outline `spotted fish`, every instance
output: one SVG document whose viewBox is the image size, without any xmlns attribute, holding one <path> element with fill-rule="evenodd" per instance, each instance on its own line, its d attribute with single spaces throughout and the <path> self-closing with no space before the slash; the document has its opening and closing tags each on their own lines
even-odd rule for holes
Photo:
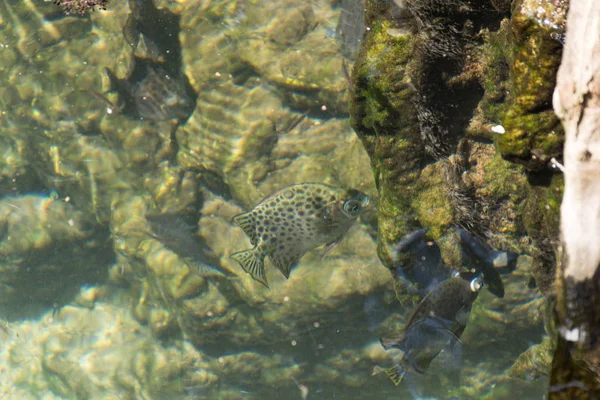
<svg viewBox="0 0 600 400">
<path fill-rule="evenodd" d="M 268 287 L 264 266 L 264 260 L 267 255 L 287 279 L 294 264 L 307 252 L 327 243 L 326 252 L 342 238 L 365 207 L 369 204 L 370 198 L 365 194 L 353 189 L 348 190 L 315 183 L 303 183 L 290 186 L 280 190 L 263 200 L 250 211 L 233 217 L 233 221 L 240 226 L 249 238 L 254 248 L 232 254 L 233 258 L 257 281 Z"/>
</svg>

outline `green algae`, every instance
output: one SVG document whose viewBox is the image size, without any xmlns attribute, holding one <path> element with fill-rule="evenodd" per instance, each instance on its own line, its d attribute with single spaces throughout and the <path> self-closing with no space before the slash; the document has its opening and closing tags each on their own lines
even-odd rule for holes
<svg viewBox="0 0 600 400">
<path fill-rule="evenodd" d="M 483 183 L 480 189 L 485 191 L 486 195 L 496 199 L 510 198 L 523 199 L 527 196 L 527 190 L 526 179 L 521 168 L 503 159 L 499 153 L 495 153 L 490 162 L 485 165 L 483 169 L 484 173 Z"/>
<path fill-rule="evenodd" d="M 416 93 L 409 71 L 416 67 L 409 66 L 414 48 L 414 38 L 407 32 L 401 30 L 396 21 L 385 17 L 391 6 L 370 0 L 367 4 L 367 24 L 370 28 L 365 37 L 352 73 L 352 100 L 350 110 L 350 122 L 370 155 L 376 183 L 380 195 L 379 208 L 379 254 L 386 265 L 391 265 L 388 247 L 406 233 L 417 226 L 412 216 L 411 205 L 414 192 L 412 188 L 418 176 L 418 171 L 424 151 L 420 138 L 416 108 L 413 100 Z"/>
<path fill-rule="evenodd" d="M 545 5 L 550 8 L 542 14 L 552 16 L 548 23 L 542 23 L 541 19 L 535 18 L 532 13 L 538 12 L 537 3 L 527 0 L 518 0 L 513 6 L 514 11 L 509 23 L 508 44 L 510 51 L 509 63 L 510 67 L 509 84 L 511 95 L 503 122 L 506 133 L 498 138 L 497 145 L 503 156 L 509 160 L 523 164 L 530 170 L 539 170 L 545 168 L 549 158 L 561 156 L 564 139 L 564 133 L 558 119 L 554 114 L 552 108 L 552 95 L 556 81 L 556 73 L 560 64 L 562 52 L 562 43 L 555 38 L 556 28 L 549 25 L 560 25 L 564 20 L 567 10 L 560 6 Z M 539 158 L 536 154 L 542 153 L 545 157 Z"/>
<path fill-rule="evenodd" d="M 508 371 L 508 375 L 511 377 L 529 381 L 548 375 L 552 362 L 552 354 L 554 350 L 555 344 L 552 338 L 546 337 L 542 342 L 529 348 L 518 357 Z"/>
<path fill-rule="evenodd" d="M 510 57 L 507 44 L 508 38 L 508 19 L 504 19 L 497 31 L 491 32 L 487 30 L 483 32 L 485 38 L 480 50 L 479 56 L 479 60 L 482 70 L 480 82 L 484 90 L 484 96 L 481 103 L 482 111 L 488 121 L 499 122 L 503 120 L 508 107 L 506 101 L 509 91 L 509 68 L 508 61 Z"/>
<path fill-rule="evenodd" d="M 420 222 L 423 226 L 428 228 L 432 238 L 436 239 L 440 238 L 447 229 L 454 222 L 454 216 L 453 203 L 448 191 L 444 171 L 445 166 L 440 163 L 436 163 L 429 167 L 424 169 L 419 178 L 419 181 L 416 188 L 417 196 L 414 201 L 413 206 Z"/>
<path fill-rule="evenodd" d="M 550 157 L 556 157 L 561 155 L 564 141 L 564 134 L 560 122 L 551 110 L 530 114 L 521 113 L 521 109 L 511 106 L 504 119 L 503 125 L 507 133 L 499 137 L 498 142 L 499 149 L 506 158 L 520 162 L 531 169 L 540 168 L 545 168 Z M 540 158 L 536 153 L 543 154 Z"/>
</svg>

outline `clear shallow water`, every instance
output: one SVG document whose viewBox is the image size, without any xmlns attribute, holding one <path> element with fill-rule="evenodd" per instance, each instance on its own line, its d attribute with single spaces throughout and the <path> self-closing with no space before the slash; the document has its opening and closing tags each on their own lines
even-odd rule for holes
<svg viewBox="0 0 600 400">
<path fill-rule="evenodd" d="M 343 70 L 351 67 L 356 34 L 343 35 L 351 42 L 342 42 L 339 25 L 359 30 L 355 8 L 324 2 L 174 2 L 167 5 L 177 20 L 176 38 L 158 44 L 146 33 L 134 51 L 122 32 L 130 11 L 125 1 L 114 1 L 106 12 L 95 11 L 89 18 L 61 17 L 53 3 L 5 1 L 0 7 L 2 30 L 2 110 L 0 144 L 4 158 L 0 179 L 2 229 L 2 344 L 0 348 L 0 394 L 6 399 L 130 399 L 192 398 L 227 399 L 289 399 L 544 398 L 547 377 L 510 378 L 508 371 L 521 353 L 544 339 L 542 294 L 527 287 L 531 260 L 522 256 L 515 272 L 503 277 L 507 295 L 500 300 L 484 289 L 476 301 L 458 353 L 436 357 L 425 375 L 409 374 L 397 389 L 383 374 L 372 376 L 374 366 L 391 362 L 377 340 L 400 331 L 415 303 L 397 301 L 392 276 L 376 255 L 377 195 L 367 154 L 348 123 L 348 82 Z M 251 280 L 228 255 L 251 246 L 243 233 L 230 219 L 281 187 L 308 181 L 358 189 L 373 196 L 373 203 L 330 255 L 322 260 L 320 248 L 306 255 L 287 280 L 267 261 L 270 291 Z M 105 67 L 125 81 L 138 57 L 158 63 L 171 59 L 175 47 L 181 47 L 181 58 L 168 65 L 178 85 L 135 78 L 131 87 L 107 94 L 111 86 Z M 118 104 L 127 94 L 139 102 L 152 101 L 141 117 Z M 185 76 L 197 95 L 193 114 L 183 113 L 191 103 L 180 89 Z M 165 232 L 152 227 L 147 215 L 172 215 L 163 222 Z M 223 278 L 210 265 L 232 272 L 237 278 Z M 345 23 L 337 25 L 341 14 L 350 13 Z M 546 364 L 528 370 L 544 372 Z M 138 20 L 137 34 L 146 29 Z M 158 119 L 146 117 L 155 109 Z"/>
</svg>

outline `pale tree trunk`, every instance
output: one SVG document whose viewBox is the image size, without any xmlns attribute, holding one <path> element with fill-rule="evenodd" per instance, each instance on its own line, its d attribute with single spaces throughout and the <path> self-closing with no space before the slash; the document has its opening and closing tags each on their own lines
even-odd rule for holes
<svg viewBox="0 0 600 400">
<path fill-rule="evenodd" d="M 566 137 L 564 156 L 565 189 L 561 209 L 562 254 L 557 270 L 557 324 L 559 339 L 553 366 L 549 399 L 600 398 L 600 173 L 600 0 L 571 0 L 567 23 L 567 37 L 554 95 L 554 108 L 564 125 Z"/>
</svg>

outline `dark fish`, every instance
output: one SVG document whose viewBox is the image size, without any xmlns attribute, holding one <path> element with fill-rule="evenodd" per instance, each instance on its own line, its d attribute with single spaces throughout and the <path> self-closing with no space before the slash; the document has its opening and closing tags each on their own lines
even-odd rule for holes
<svg viewBox="0 0 600 400">
<path fill-rule="evenodd" d="M 433 359 L 443 350 L 449 346 L 453 348 L 460 345 L 460 338 L 467 324 L 471 308 L 478 295 L 479 291 L 483 286 L 483 282 L 481 278 L 469 272 L 458 273 L 438 285 L 414 308 L 401 334 L 396 338 L 380 338 L 382 345 L 386 351 L 394 348 L 403 351 L 402 359 L 395 361 L 393 367 L 383 370 L 396 385 L 400 385 L 406 372 L 409 368 L 421 374 L 425 373 Z M 375 372 L 382 371 L 379 367 Z"/>
<path fill-rule="evenodd" d="M 236 253 L 231 255 L 242 267 L 248 273 L 257 281 L 268 287 L 264 266 L 264 259 L 267 255 L 287 279 L 292 268 L 305 253 L 319 246 L 327 244 L 326 252 L 338 243 L 370 201 L 369 196 L 356 190 L 348 190 L 315 183 L 303 183 L 284 188 L 263 200 L 250 211 L 233 217 L 234 222 L 241 227 L 249 238 L 254 248 Z"/>
<path fill-rule="evenodd" d="M 196 106 L 197 95 L 184 74 L 169 72 L 165 65 L 136 57 L 134 68 L 127 79 L 119 79 L 108 69 L 106 69 L 114 89 L 119 93 L 120 101 L 119 107 L 122 113 L 132 118 L 157 121 L 176 119 L 180 122 L 185 122 L 194 110 Z"/>
<path fill-rule="evenodd" d="M 236 276 L 233 273 L 221 267 L 218 258 L 213 254 L 205 243 L 194 233 L 193 228 L 187 224 L 178 215 L 164 214 L 153 216 L 147 216 L 146 218 L 150 225 L 152 232 L 152 236 L 159 241 L 170 250 L 189 262 L 203 272 L 207 270 L 213 270 L 227 276 Z"/>
<path fill-rule="evenodd" d="M 424 295 L 441 282 L 450 277 L 450 269 L 444 264 L 439 247 L 434 241 L 426 237 L 427 228 L 422 228 L 406 235 L 395 247 L 393 251 L 396 278 L 403 279 L 416 286 L 418 293 Z"/>
<path fill-rule="evenodd" d="M 518 257 L 518 253 L 507 251 L 497 251 L 490 249 L 483 244 L 469 233 L 461 228 L 456 228 L 459 235 L 462 247 L 467 256 L 466 258 L 475 270 L 483 273 L 486 285 L 493 294 L 501 298 L 504 296 L 504 286 L 499 273 L 509 273 L 515 270 Z"/>
</svg>

